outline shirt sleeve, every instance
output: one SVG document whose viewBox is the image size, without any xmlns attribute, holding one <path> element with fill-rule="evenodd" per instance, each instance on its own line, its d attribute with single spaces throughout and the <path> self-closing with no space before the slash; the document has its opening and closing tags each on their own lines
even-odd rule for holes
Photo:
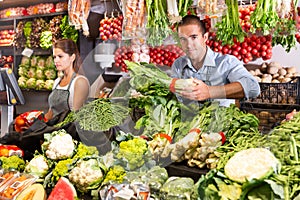
<svg viewBox="0 0 300 200">
<path fill-rule="evenodd" d="M 239 61 L 231 58 L 229 61 L 230 61 L 230 65 L 233 66 L 233 67 L 228 75 L 228 78 L 229 82 L 238 82 L 242 85 L 246 99 L 252 98 L 256 98 L 260 93 L 260 86 L 258 82 L 252 74 L 244 67 L 243 63 L 242 63 Z"/>
</svg>

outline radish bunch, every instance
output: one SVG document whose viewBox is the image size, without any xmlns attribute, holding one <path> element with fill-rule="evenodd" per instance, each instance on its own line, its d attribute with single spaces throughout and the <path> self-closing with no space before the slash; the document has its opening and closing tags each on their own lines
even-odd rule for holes
<svg viewBox="0 0 300 200">
<path fill-rule="evenodd" d="M 173 44 L 168 45 L 153 47 L 149 47 L 150 64 L 151 63 L 152 63 L 158 66 L 167 66 L 171 67 L 171 66 L 175 60 L 176 59 L 181 56 L 185 53 L 177 46 Z M 135 52 L 133 48 L 135 48 L 135 46 L 123 46 L 118 48 L 115 52 L 115 66 L 117 67 L 121 67 L 121 71 L 126 72 L 128 72 L 127 67 L 123 60 L 126 60 L 133 61 L 135 56 Z"/>
<path fill-rule="evenodd" d="M 261 58 L 266 61 L 272 57 L 272 35 L 265 36 L 261 36 L 253 34 L 249 34 L 245 37 L 243 42 L 239 42 L 235 40 L 233 45 L 229 46 L 230 45 L 223 45 L 221 41 L 216 40 L 216 32 L 209 32 L 209 39 L 207 40 L 207 44 L 213 51 L 220 52 L 223 54 L 230 54 L 236 56 L 237 58 L 245 63 L 247 63 L 257 58 Z M 240 23 L 242 28 L 246 33 L 249 32 L 251 26 L 250 19 L 251 13 L 255 10 L 255 5 L 248 5 L 250 6 L 240 7 L 239 12 Z M 210 19 L 203 19 L 207 30 L 209 31 L 210 27 Z"/>
<path fill-rule="evenodd" d="M 116 40 L 121 41 L 122 39 L 122 27 L 123 17 L 124 16 L 120 15 L 117 17 L 106 17 L 101 20 L 100 23 L 99 32 L 100 30 L 100 39 L 104 41 L 111 40 Z"/>
</svg>

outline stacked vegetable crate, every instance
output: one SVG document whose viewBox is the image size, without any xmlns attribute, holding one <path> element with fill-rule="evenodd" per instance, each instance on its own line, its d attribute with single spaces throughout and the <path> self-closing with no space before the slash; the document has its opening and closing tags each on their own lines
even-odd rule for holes
<svg viewBox="0 0 300 200">
<path fill-rule="evenodd" d="M 283 120 L 285 120 L 287 114 L 291 112 L 295 109 L 298 111 L 300 108 L 300 77 L 297 76 L 290 81 L 285 83 L 281 83 L 275 82 L 267 83 L 259 82 L 260 86 L 261 92 L 257 98 L 240 101 L 240 108 L 246 112 L 251 113 L 258 117 L 260 121 L 259 129 L 263 133 L 267 133 L 273 128 L 277 125 Z M 248 70 L 252 70 L 256 68 L 260 68 L 262 65 L 249 65 L 245 66 Z"/>
</svg>

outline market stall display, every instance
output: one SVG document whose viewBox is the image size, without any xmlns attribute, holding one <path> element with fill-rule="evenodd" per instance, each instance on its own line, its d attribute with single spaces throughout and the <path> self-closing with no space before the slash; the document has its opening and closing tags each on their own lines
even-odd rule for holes
<svg viewBox="0 0 300 200">
<path fill-rule="evenodd" d="M 299 159 L 299 130 L 298 125 L 300 117 L 296 109 L 299 102 L 299 76 L 294 67 L 285 67 L 275 63 L 265 63 L 258 69 L 251 69 L 250 72 L 259 79 L 262 91 L 259 97 L 241 103 L 241 109 L 235 105 L 225 108 L 213 103 L 205 103 L 200 109 L 180 104 L 173 93 L 194 83 L 190 80 L 178 81 L 171 78 L 162 69 L 170 67 L 175 59 L 184 54 L 175 43 L 164 45 L 165 38 L 170 37 L 177 21 L 189 12 L 205 11 L 205 15 L 201 14 L 210 31 L 207 43 L 213 50 L 234 55 L 245 63 L 261 58 L 266 61 L 272 57 L 272 46 L 280 44 L 289 52 L 294 46 L 298 36 L 294 22 L 294 1 L 283 1 L 280 5 L 273 1 L 259 0 L 255 5 L 239 6 L 237 1 L 225 1 L 228 9 L 224 9 L 224 1 L 198 1 L 196 9 L 191 7 L 192 1 L 128 1 L 123 1 L 124 12 L 117 17 L 105 18 L 99 22 L 100 42 L 116 42 L 118 47 L 114 54 L 115 60 L 114 66 L 118 67 L 129 76 L 128 80 L 117 86 L 127 89 L 113 88 L 99 99 L 92 99 L 77 112 L 70 112 L 63 122 L 55 126 L 59 128 L 71 124 L 75 125 L 82 141 L 75 140 L 63 129 L 45 134 L 41 152 L 37 152 L 31 160 L 23 160 L 21 155 L 7 156 L 11 150 L 0 150 L 1 169 L 13 168 L 19 172 L 8 172 L 20 179 L 30 179 L 27 186 L 16 189 L 8 186 L 4 192 L 0 190 L 0 195 L 22 199 L 32 196 L 42 199 L 56 199 L 60 192 L 72 199 L 80 198 L 111 199 L 117 198 L 170 199 L 249 199 L 253 198 L 272 199 L 298 199 L 300 195 L 298 171 Z M 86 24 L 90 1 L 69 0 L 69 16 L 65 15 L 30 18 L 14 20 L 16 28 L 14 44 L 17 49 L 28 47 L 49 50 L 53 41 L 62 37 L 78 39 L 74 25 L 88 36 Z M 52 80 L 57 76 L 52 57 L 43 51 L 30 57 L 16 56 L 15 62 L 21 61 L 16 67 L 19 78 L 19 86 L 25 89 L 51 89 Z M 7 17 L 26 15 L 54 13 L 54 4 L 50 3 L 20 8 L 17 15 L 6 10 Z M 89 146 L 83 142 L 91 140 L 90 136 L 97 138 L 106 138 L 108 149 L 97 145 Z M 212 17 L 224 11 L 223 20 L 216 24 Z M 259 128 L 262 122 L 271 126 L 266 133 Z M 66 4 L 56 3 L 56 10 L 66 10 Z M 121 43 L 121 35 L 130 41 L 126 46 Z M 169 171 L 171 165 L 176 165 L 176 173 Z M 128 120 L 131 126 L 126 132 L 121 129 L 128 126 Z M 111 137 L 107 137 L 106 132 L 112 133 Z M 252 107 L 245 107 L 247 102 Z M 138 117 L 134 116 L 139 109 Z M 5 41 L 8 36 L 2 36 Z M 280 30 L 278 24 L 282 25 Z"/>
</svg>

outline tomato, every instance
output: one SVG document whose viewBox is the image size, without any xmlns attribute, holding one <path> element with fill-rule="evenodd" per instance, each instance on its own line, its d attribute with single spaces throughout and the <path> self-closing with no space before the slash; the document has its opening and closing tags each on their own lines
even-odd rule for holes
<svg viewBox="0 0 300 200">
<path fill-rule="evenodd" d="M 232 52 L 232 55 L 237 56 L 240 54 L 236 51 L 234 49 Z"/>
<path fill-rule="evenodd" d="M 246 65 L 249 61 L 249 60 L 246 56 L 244 59 L 243 57 L 243 61 Z"/>
<path fill-rule="evenodd" d="M 17 117 L 15 120 L 15 125 L 20 126 L 18 127 L 26 126 L 26 119 L 22 117 Z"/>
</svg>

